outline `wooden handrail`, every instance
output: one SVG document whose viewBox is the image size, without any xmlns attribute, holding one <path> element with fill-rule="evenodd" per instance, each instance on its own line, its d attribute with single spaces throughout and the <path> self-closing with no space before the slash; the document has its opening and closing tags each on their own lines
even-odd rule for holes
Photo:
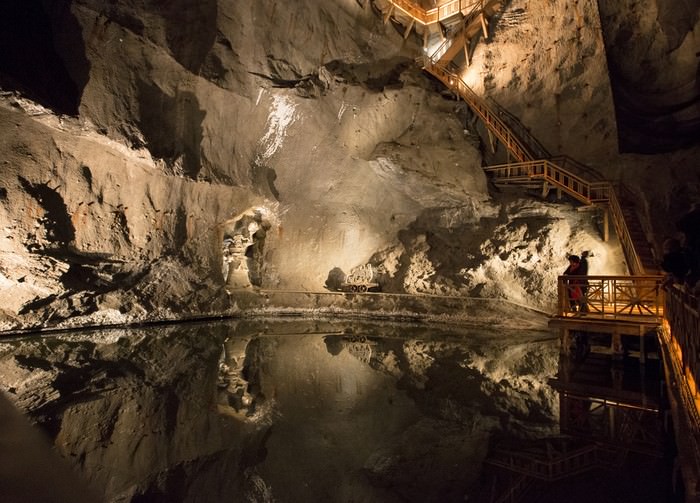
<svg viewBox="0 0 700 503">
<path fill-rule="evenodd" d="M 470 8 L 483 7 L 484 0 L 449 0 L 442 3 L 437 7 L 430 9 L 425 9 L 408 0 L 389 0 L 390 3 L 421 24 L 426 25 L 439 22 L 465 10 Z"/>
<path fill-rule="evenodd" d="M 424 60 L 424 69 L 433 75 L 441 81 L 449 88 L 458 93 L 470 107 L 481 119 L 489 130 L 500 140 L 517 161 L 522 162 L 534 160 L 526 146 L 520 142 L 518 138 L 513 135 L 509 127 L 498 117 L 494 114 L 484 100 L 480 97 L 470 88 L 466 84 L 458 75 L 448 70 L 443 65 L 435 64 L 427 56 Z"/>
<path fill-rule="evenodd" d="M 594 192 L 592 186 L 589 182 L 578 176 L 562 168 L 548 160 L 532 160 L 524 162 L 494 165 L 483 168 L 486 173 L 492 174 L 495 178 L 504 179 L 511 179 L 525 177 L 529 179 L 542 179 L 562 189 L 580 201 L 586 204 L 593 204 L 593 198 L 599 194 Z"/>
<path fill-rule="evenodd" d="M 669 403 L 674 416 L 674 428 L 677 438 L 682 438 L 678 456 L 685 485 L 693 489 L 696 496 L 700 487 L 700 392 L 697 388 L 700 384 L 700 350 L 698 340 L 700 333 L 700 297 L 694 296 L 678 286 L 674 285 L 667 288 L 666 303 L 666 324 L 661 332 L 662 342 L 661 346 L 667 382 L 676 383 L 669 395 Z"/>
<path fill-rule="evenodd" d="M 610 464 L 604 455 L 608 450 L 594 444 L 581 447 L 569 452 L 555 452 L 544 458 L 538 457 L 536 453 L 532 453 L 503 450 L 497 450 L 494 456 L 486 461 L 492 465 L 497 466 L 538 479 L 548 481 L 553 481 L 587 471 L 596 468 L 608 468 Z"/>
<path fill-rule="evenodd" d="M 638 254 L 637 253 L 628 228 L 618 198 L 611 184 L 609 184 L 608 204 L 617 235 L 628 263 L 629 268 L 631 273 L 635 275 L 640 275 L 645 273 L 645 269 Z"/>
<path fill-rule="evenodd" d="M 637 252 L 630 234 L 617 196 L 612 184 L 608 182 L 590 182 L 556 164 L 550 160 L 536 160 L 526 162 L 496 165 L 484 168 L 484 171 L 499 179 L 517 181 L 540 179 L 564 191 L 584 204 L 604 204 L 608 206 L 617 235 L 624 252 L 631 273 L 635 275 L 645 275 L 645 269 Z"/>
<path fill-rule="evenodd" d="M 450 62 L 448 61 L 442 61 L 445 55 L 451 47 L 455 44 L 458 37 L 468 37 L 467 33 L 469 26 L 472 26 L 474 22 L 477 22 L 480 27 L 481 25 L 481 21 L 479 16 L 483 14 L 484 6 L 484 1 L 482 0 L 471 5 L 471 9 L 464 13 L 460 28 L 455 36 L 445 38 L 441 45 L 430 54 L 429 57 L 433 64 L 438 63 L 445 64 Z M 465 44 L 460 44 L 460 48 Z"/>
<path fill-rule="evenodd" d="M 580 292 L 587 307 L 589 316 L 608 319 L 645 318 L 660 320 L 664 314 L 665 298 L 662 286 L 663 276 L 657 275 L 635 276 L 558 276 L 558 316 L 568 317 L 581 314 L 571 303 L 569 299 L 571 289 L 580 288 Z"/>
<path fill-rule="evenodd" d="M 677 286 L 673 285 L 667 288 L 666 303 L 666 316 L 671 335 L 676 344 L 676 348 L 679 353 L 676 360 L 680 367 L 679 374 L 689 376 L 688 381 L 692 382 L 689 391 L 693 396 L 689 403 L 693 401 L 693 406 L 688 408 L 688 412 L 694 416 L 691 422 L 696 429 L 695 434 L 700 435 L 700 412 L 696 403 L 700 390 L 697 389 L 700 384 L 700 351 L 698 339 L 700 332 L 700 299 Z"/>
</svg>

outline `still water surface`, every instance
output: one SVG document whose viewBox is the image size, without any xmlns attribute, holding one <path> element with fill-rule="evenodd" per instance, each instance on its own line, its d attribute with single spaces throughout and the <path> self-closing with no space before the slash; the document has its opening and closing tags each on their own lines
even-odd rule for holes
<svg viewBox="0 0 700 503">
<path fill-rule="evenodd" d="M 0 366 L 4 389 L 14 402 L 49 434 L 61 455 L 86 476 L 108 501 L 137 501 L 418 502 L 481 501 L 499 490 L 483 471 L 490 446 L 496 439 L 544 437 L 558 434 L 558 395 L 546 382 L 557 373 L 558 341 L 547 332 L 460 328 L 404 324 L 293 320 L 227 322 L 73 333 L 0 342 Z"/>
</svg>

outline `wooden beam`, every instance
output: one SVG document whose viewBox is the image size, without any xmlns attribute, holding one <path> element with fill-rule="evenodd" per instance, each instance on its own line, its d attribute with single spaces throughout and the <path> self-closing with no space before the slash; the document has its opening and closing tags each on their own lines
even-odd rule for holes
<svg viewBox="0 0 700 503">
<path fill-rule="evenodd" d="M 609 240 L 609 210 L 606 206 L 603 210 L 603 241 L 606 242 Z"/>
<path fill-rule="evenodd" d="M 489 144 L 491 149 L 491 153 L 495 154 L 496 151 L 495 146 L 495 139 L 490 129 L 488 128 L 487 127 L 487 131 L 489 139 Z"/>
<path fill-rule="evenodd" d="M 463 45 L 464 52 L 467 65 L 468 66 L 470 66 L 471 62 L 471 60 L 469 52 L 469 46 L 467 37 L 466 36 L 462 39 L 464 40 Z"/>
<path fill-rule="evenodd" d="M 411 21 L 407 26 L 404 32 L 403 38 L 406 39 L 407 39 L 411 31 L 415 24 L 415 19 L 411 17 Z"/>
<path fill-rule="evenodd" d="M 480 17 L 483 33 L 485 38 L 487 39 L 488 37 L 488 23 L 483 13 L 484 12 L 481 12 Z"/>
<path fill-rule="evenodd" d="M 383 21 L 385 25 L 386 24 L 387 24 L 390 18 L 393 13 L 394 9 L 394 5 L 392 4 L 391 4 L 388 10 L 385 12 Z"/>
</svg>

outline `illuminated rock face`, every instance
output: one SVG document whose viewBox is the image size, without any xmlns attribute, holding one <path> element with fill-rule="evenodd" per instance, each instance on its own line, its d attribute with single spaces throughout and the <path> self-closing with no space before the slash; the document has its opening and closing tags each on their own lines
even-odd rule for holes
<svg viewBox="0 0 700 503">
<path fill-rule="evenodd" d="M 622 272 L 620 255 L 601 243 L 592 221 L 565 206 L 535 200 L 521 193 L 496 193 L 488 187 L 481 164 L 498 160 L 477 140 L 476 125 L 463 106 L 414 64 L 422 41 L 383 21 L 369 4 L 307 0 L 288 6 L 273 2 L 123 2 L 107 5 L 97 0 L 77 0 L 58 7 L 18 7 L 3 21 L 3 34 L 24 45 L 38 63 L 31 68 L 12 55 L 3 55 L 0 78 L 4 91 L 21 90 L 24 96 L 0 95 L 0 151 L 4 154 L 0 174 L 0 328 L 54 324 L 66 320 L 75 325 L 226 312 L 235 304 L 235 290 L 253 287 L 322 290 L 333 271 L 345 273 L 370 263 L 383 291 L 498 296 L 542 307 L 552 304 L 555 275 L 565 267 L 564 253 L 593 248 L 599 258 L 596 272 Z M 658 160 L 616 156 L 615 114 L 595 2 L 581 0 L 573 10 L 563 1 L 512 1 L 494 26 L 489 42 L 478 45 L 469 72 L 475 88 L 489 94 L 530 128 L 549 150 L 591 161 L 610 177 L 622 170 L 640 191 L 660 182 L 644 175 Z M 667 191 L 697 175 L 691 150 L 674 154 L 673 176 L 659 184 Z M 660 197 L 654 215 L 659 225 L 698 193 L 696 180 L 678 201 Z M 603 27 L 622 37 L 618 13 L 605 11 Z M 674 61 L 685 68 L 690 38 L 680 36 Z M 684 80 L 688 71 L 677 70 L 678 79 L 656 79 L 654 90 Z M 655 31 L 640 20 L 649 38 Z M 621 168 L 634 165 L 634 177 Z"/>
</svg>

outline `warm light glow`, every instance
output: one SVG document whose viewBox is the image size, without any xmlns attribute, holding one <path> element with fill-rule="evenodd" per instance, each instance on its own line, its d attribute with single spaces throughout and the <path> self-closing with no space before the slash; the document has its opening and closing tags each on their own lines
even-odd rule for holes
<svg viewBox="0 0 700 503">
<path fill-rule="evenodd" d="M 476 65 L 463 67 L 460 71 L 459 76 L 462 81 L 470 88 L 478 94 L 483 94 L 483 85 L 481 77 Z"/>
</svg>

